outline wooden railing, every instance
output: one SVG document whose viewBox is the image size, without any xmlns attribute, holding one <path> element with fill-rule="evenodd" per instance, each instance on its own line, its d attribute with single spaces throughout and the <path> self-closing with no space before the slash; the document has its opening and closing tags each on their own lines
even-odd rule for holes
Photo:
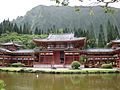
<svg viewBox="0 0 120 90">
<path fill-rule="evenodd" d="M 119 58 L 116 56 L 88 56 L 88 58 L 87 56 L 88 60 L 117 60 Z"/>
<path fill-rule="evenodd" d="M 31 60 L 35 60 L 35 57 L 31 56 L 14 56 L 10 59 L 13 60 L 24 60 L 22 61 Z"/>
</svg>

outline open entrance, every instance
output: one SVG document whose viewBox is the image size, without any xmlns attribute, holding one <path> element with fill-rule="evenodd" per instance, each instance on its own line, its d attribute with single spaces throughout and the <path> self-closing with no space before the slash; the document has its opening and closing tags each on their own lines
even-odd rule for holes
<svg viewBox="0 0 120 90">
<path fill-rule="evenodd" d="M 60 51 L 60 63 L 64 63 L 64 51 Z"/>
<path fill-rule="evenodd" d="M 64 51 L 54 51 L 54 63 L 57 64 L 63 64 L 64 62 Z"/>
</svg>

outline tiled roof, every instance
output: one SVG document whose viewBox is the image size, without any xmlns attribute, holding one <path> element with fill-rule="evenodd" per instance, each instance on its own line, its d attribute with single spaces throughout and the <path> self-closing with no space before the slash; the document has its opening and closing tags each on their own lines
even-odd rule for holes
<svg viewBox="0 0 120 90">
<path fill-rule="evenodd" d="M 34 52 L 34 49 L 25 49 L 21 50 L 13 51 L 13 53 L 30 53 Z"/>
<path fill-rule="evenodd" d="M 12 52 L 9 50 L 4 48 L 0 48 L 0 51 L 3 52 Z"/>
<path fill-rule="evenodd" d="M 51 52 L 53 51 L 49 51 L 37 49 L 24 49 L 20 50 L 12 51 L 12 53 L 28 53 L 41 52 Z"/>
<path fill-rule="evenodd" d="M 120 44 L 120 39 L 116 40 L 112 40 L 111 42 L 107 43 L 107 46 L 111 46 L 113 43 Z"/>
<path fill-rule="evenodd" d="M 111 42 L 120 43 L 120 39 L 116 40 L 114 40 Z"/>
<path fill-rule="evenodd" d="M 13 42 L 9 42 L 5 43 L 1 43 L 0 45 L 5 46 L 10 45 L 21 46 L 23 46 L 18 44 L 17 44 Z"/>
<path fill-rule="evenodd" d="M 36 41 L 68 41 L 81 40 L 86 38 L 84 37 L 77 38 L 73 36 L 75 35 L 72 33 L 69 34 L 69 33 L 65 34 L 51 34 L 47 37 L 49 38 L 41 39 L 33 39 Z"/>
<path fill-rule="evenodd" d="M 74 34 L 72 33 L 68 34 L 50 34 L 47 39 L 51 40 L 55 39 L 54 40 L 58 39 L 56 40 L 60 39 L 59 40 L 69 39 L 73 39 L 74 38 Z"/>
<path fill-rule="evenodd" d="M 97 48 L 95 49 L 88 49 L 85 51 L 90 52 L 113 52 L 114 50 L 110 48 Z"/>
</svg>

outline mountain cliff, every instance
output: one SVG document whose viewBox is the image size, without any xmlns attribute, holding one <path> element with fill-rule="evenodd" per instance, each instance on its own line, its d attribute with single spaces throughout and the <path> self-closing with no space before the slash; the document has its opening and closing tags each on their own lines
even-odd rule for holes
<svg viewBox="0 0 120 90">
<path fill-rule="evenodd" d="M 103 25 L 104 30 L 105 34 L 107 32 L 106 28 L 108 21 L 109 20 L 112 24 L 117 26 L 117 27 L 120 32 L 120 9 L 115 9 L 114 7 L 115 12 L 113 14 L 109 13 L 105 13 L 102 7 L 97 6 L 93 7 L 92 8 L 92 12 L 89 7 L 80 7 L 80 11 L 75 11 L 75 8 L 73 7 L 68 7 L 70 6 L 65 7 L 47 6 L 40 6 L 42 5 L 35 7 L 29 11 L 27 12 L 25 16 L 18 17 L 17 19 L 13 20 L 13 23 L 16 23 L 18 26 L 23 25 L 25 24 L 23 23 L 27 23 L 32 31 L 34 31 L 36 27 L 39 29 L 43 30 L 45 32 L 49 29 L 53 28 L 55 29 L 59 29 L 63 28 L 63 29 L 67 28 L 73 30 L 74 30 L 75 27 L 77 29 L 80 28 L 88 31 L 92 24 L 92 27 L 97 36 L 98 36 L 99 29 L 100 25 Z M 91 11 L 93 15 L 90 15 Z"/>
</svg>

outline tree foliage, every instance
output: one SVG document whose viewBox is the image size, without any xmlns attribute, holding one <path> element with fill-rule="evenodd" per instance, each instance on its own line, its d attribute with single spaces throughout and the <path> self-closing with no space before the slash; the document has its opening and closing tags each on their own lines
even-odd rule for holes
<svg viewBox="0 0 120 90">
<path fill-rule="evenodd" d="M 79 69 L 80 65 L 80 62 L 76 61 L 73 61 L 71 64 L 72 69 Z"/>
<path fill-rule="evenodd" d="M 103 4 L 104 2 L 104 6 L 107 7 L 108 7 L 108 5 L 112 3 L 116 3 L 120 1 L 120 0 L 97 0 L 93 2 L 96 4 L 98 4 L 102 2 Z M 52 0 L 50 1 L 55 1 L 56 3 L 56 4 L 64 6 L 68 6 L 70 2 L 70 0 Z M 75 1 L 80 1 L 81 3 L 85 1 L 83 0 L 77 0 Z M 92 0 L 91 1 L 92 3 Z M 96 1 L 97 1 L 97 2 L 96 3 Z"/>
<path fill-rule="evenodd" d="M 36 28 L 34 32 L 31 32 L 30 28 L 29 30 L 29 26 L 28 23 L 24 24 L 22 28 L 22 26 L 18 27 L 17 24 L 14 24 L 12 23 L 8 20 L 4 20 L 4 21 L 0 23 L 0 41 L 1 43 L 4 42 L 14 41 L 22 43 L 24 46 L 24 48 L 34 48 L 37 46 L 33 43 L 32 39 L 35 38 L 42 38 L 46 37 L 51 33 L 74 33 L 75 35 L 75 37 L 86 37 L 86 44 L 84 48 L 88 48 L 103 47 L 107 44 L 106 43 L 110 42 L 112 40 L 120 38 L 120 36 L 118 26 L 114 25 L 108 20 L 107 25 L 104 25 L 104 26 L 101 24 L 100 23 L 99 30 L 98 32 L 95 32 L 94 28 L 94 24 L 92 22 L 89 24 L 89 28 L 88 30 L 83 28 L 78 28 L 77 30 L 75 26 L 73 29 L 68 28 L 62 29 L 64 28 L 57 29 L 55 25 L 53 25 L 53 28 L 50 28 L 46 31 L 42 30 L 37 27 Z"/>
<path fill-rule="evenodd" d="M 0 90 L 5 90 L 5 82 L 2 80 L 0 80 Z"/>
<path fill-rule="evenodd" d="M 13 41 L 21 44 L 24 45 L 24 48 L 31 48 L 31 49 L 36 47 L 36 46 L 33 42 L 33 40 L 32 42 L 33 38 L 44 38 L 48 36 L 44 34 L 45 35 L 38 35 L 32 34 L 34 35 L 26 34 L 19 34 L 15 32 L 7 32 L 3 34 L 1 34 L 0 38 L 0 42 L 3 43 Z"/>
</svg>

